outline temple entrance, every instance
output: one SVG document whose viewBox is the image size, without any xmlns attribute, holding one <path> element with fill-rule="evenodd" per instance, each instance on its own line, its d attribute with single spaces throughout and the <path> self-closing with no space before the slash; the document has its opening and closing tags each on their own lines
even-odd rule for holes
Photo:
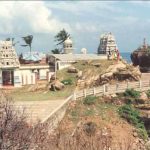
<svg viewBox="0 0 150 150">
<path fill-rule="evenodd" d="M 4 87 L 6 85 L 14 85 L 14 71 L 10 70 L 4 70 L 6 71 L 2 71 L 2 77 Z"/>
</svg>

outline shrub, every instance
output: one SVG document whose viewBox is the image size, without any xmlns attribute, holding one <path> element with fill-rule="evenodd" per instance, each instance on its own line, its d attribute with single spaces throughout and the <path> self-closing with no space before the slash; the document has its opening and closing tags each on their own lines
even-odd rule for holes
<svg viewBox="0 0 150 150">
<path fill-rule="evenodd" d="M 95 103 L 97 99 L 97 97 L 95 96 L 87 96 L 85 99 L 84 97 L 83 104 L 91 105 Z"/>
<path fill-rule="evenodd" d="M 119 112 L 120 116 L 124 118 L 129 122 L 135 125 L 138 124 L 139 120 L 139 112 L 130 105 L 125 105 L 119 108 Z"/>
<path fill-rule="evenodd" d="M 128 89 L 124 92 L 124 96 L 129 97 L 135 98 L 139 98 L 140 96 L 140 92 L 133 89 Z"/>
<path fill-rule="evenodd" d="M 146 93 L 148 98 L 150 98 L 150 88 Z"/>
<path fill-rule="evenodd" d="M 88 122 L 84 124 L 83 127 L 83 131 L 89 136 L 94 135 L 95 134 L 97 125 L 93 122 Z"/>
<path fill-rule="evenodd" d="M 120 116 L 127 120 L 127 121 L 135 126 L 138 130 L 138 132 L 139 136 L 143 138 L 143 139 L 147 139 L 148 136 L 143 122 L 141 121 L 140 116 L 138 111 L 130 105 L 125 105 L 119 108 L 119 112 Z"/>
<path fill-rule="evenodd" d="M 68 79 L 61 81 L 64 85 L 72 85 L 73 83 L 71 79 Z"/>
<path fill-rule="evenodd" d="M 86 116 L 90 116 L 94 115 L 95 111 L 92 109 L 87 110 L 89 109 L 85 110 L 84 115 Z"/>
</svg>

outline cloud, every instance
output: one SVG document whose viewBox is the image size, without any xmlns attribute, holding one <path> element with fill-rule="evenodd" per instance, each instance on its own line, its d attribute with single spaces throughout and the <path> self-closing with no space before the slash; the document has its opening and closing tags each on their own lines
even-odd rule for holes
<svg viewBox="0 0 150 150">
<path fill-rule="evenodd" d="M 68 12 L 68 14 L 73 13 L 71 14 L 79 15 L 83 14 L 87 15 L 91 13 L 93 14 L 102 16 L 103 14 L 97 12 L 109 11 L 107 12 L 122 12 L 122 9 L 118 8 L 116 10 L 115 6 L 112 5 L 116 3 L 117 2 L 109 1 L 100 1 L 102 2 L 94 1 L 91 2 L 87 1 L 70 1 L 72 2 L 66 1 L 61 1 L 57 2 L 58 1 L 54 2 L 48 2 L 46 3 L 49 8 L 52 8 Z"/>
<path fill-rule="evenodd" d="M 60 29 L 65 28 L 69 30 L 71 30 L 69 24 L 59 20 L 55 17 L 51 10 L 47 8 L 45 3 L 41 1 L 34 2 L 30 1 L 26 2 L 25 1 L 19 2 L 12 1 L 3 2 L 5 1 L 1 2 L 0 3 L 0 28 L 1 26 L 0 31 L 1 34 L 10 33 L 18 33 L 29 32 L 38 33 L 47 33 L 51 32 L 54 33 L 59 31 Z"/>
</svg>

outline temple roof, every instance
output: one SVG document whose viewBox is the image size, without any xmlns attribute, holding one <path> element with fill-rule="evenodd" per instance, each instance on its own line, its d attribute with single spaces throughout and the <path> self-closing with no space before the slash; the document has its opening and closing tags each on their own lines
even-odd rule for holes
<svg viewBox="0 0 150 150">
<path fill-rule="evenodd" d="M 38 61 L 42 60 L 42 59 L 45 55 L 46 54 L 35 52 L 26 52 L 28 53 L 23 53 L 23 59 L 27 61 Z"/>
<path fill-rule="evenodd" d="M 0 41 L 0 68 L 15 68 L 20 66 L 20 65 L 17 54 L 14 47 L 13 46 L 12 41 Z"/>
</svg>

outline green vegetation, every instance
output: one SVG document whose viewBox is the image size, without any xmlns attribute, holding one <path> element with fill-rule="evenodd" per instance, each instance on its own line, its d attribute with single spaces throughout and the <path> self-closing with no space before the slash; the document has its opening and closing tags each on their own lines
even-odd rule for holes
<svg viewBox="0 0 150 150">
<path fill-rule="evenodd" d="M 123 118 L 127 120 L 128 122 L 132 124 L 138 129 L 138 133 L 141 138 L 145 139 L 149 138 L 148 137 L 146 130 L 144 126 L 144 123 L 141 121 L 139 113 L 136 109 L 131 106 L 133 105 L 124 105 L 123 107 L 122 105 L 119 109 L 119 115 Z"/>
<path fill-rule="evenodd" d="M 86 109 L 84 113 L 85 116 L 91 116 L 95 114 L 95 111 L 92 109 Z"/>
<path fill-rule="evenodd" d="M 20 45 L 25 47 L 28 46 L 29 46 L 30 50 L 31 53 L 31 46 L 33 38 L 33 35 L 29 35 L 25 37 L 22 37 L 26 44 L 24 45 Z"/>
<path fill-rule="evenodd" d="M 83 99 L 83 104 L 90 105 L 95 104 L 95 103 L 97 99 L 97 97 L 95 96 L 87 96 L 87 97 Z"/>
<path fill-rule="evenodd" d="M 48 91 L 50 90 L 45 91 L 41 90 L 43 91 L 35 91 L 33 92 L 29 91 L 29 90 L 31 86 L 26 86 L 22 88 L 13 89 L 15 90 L 8 91 L 8 95 L 14 99 L 16 101 L 36 101 L 51 100 L 64 99 L 72 94 L 72 92 L 73 92 L 71 87 L 70 86 L 66 86 L 63 90 L 59 91 Z"/>
<path fill-rule="evenodd" d="M 57 44 L 57 47 L 60 46 L 58 47 L 60 48 L 56 48 L 50 51 L 54 54 L 60 54 L 62 51 L 63 44 L 65 40 L 69 37 L 70 37 L 70 34 L 64 29 L 61 30 L 56 34 L 54 38 L 55 38 L 55 42 L 57 42 L 56 46 Z"/>
<path fill-rule="evenodd" d="M 148 98 L 150 98 L 150 88 L 146 93 Z"/>
<path fill-rule="evenodd" d="M 140 97 L 140 92 L 133 89 L 127 89 L 124 93 L 124 95 L 125 97 L 138 98 Z"/>
<path fill-rule="evenodd" d="M 65 85 L 72 85 L 73 84 L 72 79 L 67 79 L 60 81 Z"/>
</svg>

